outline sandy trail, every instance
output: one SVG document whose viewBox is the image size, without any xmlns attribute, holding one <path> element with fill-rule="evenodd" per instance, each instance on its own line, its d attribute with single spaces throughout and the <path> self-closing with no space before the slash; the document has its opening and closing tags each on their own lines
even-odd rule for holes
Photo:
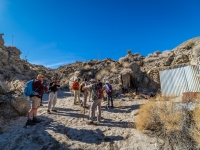
<svg viewBox="0 0 200 150">
<path fill-rule="evenodd" d="M 115 108 L 110 110 L 105 109 L 106 101 L 102 101 L 102 116 L 103 118 L 101 123 L 96 125 L 87 125 L 86 123 L 88 120 L 89 109 L 86 109 L 84 116 L 83 112 L 83 108 L 78 105 L 73 105 L 73 99 L 69 92 L 59 91 L 58 94 L 58 100 L 56 106 L 58 112 L 50 114 L 47 114 L 48 95 L 46 94 L 44 95 L 43 106 L 38 109 L 38 117 L 43 120 L 42 122 L 30 127 L 26 129 L 23 127 L 28 117 L 21 117 L 15 120 L 10 121 L 6 126 L 3 133 L 0 136 L 0 149 L 4 150 L 10 150 L 14 149 L 21 150 L 47 150 L 62 150 L 69 149 L 74 150 L 78 149 L 91 150 L 131 150 L 143 150 L 156 149 L 156 139 L 150 138 L 138 131 L 134 127 L 134 118 L 140 104 L 142 104 L 147 100 L 134 100 L 130 101 L 121 99 L 115 99 L 114 104 Z M 88 102 L 87 104 L 88 106 L 92 103 Z"/>
</svg>

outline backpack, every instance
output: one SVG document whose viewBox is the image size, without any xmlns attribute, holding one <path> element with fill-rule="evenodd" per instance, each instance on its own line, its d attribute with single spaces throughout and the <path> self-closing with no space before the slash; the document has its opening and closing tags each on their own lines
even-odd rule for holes
<svg viewBox="0 0 200 150">
<path fill-rule="evenodd" d="M 74 90 L 78 90 L 79 86 L 78 88 L 78 82 L 74 81 L 72 85 L 72 89 Z"/>
<path fill-rule="evenodd" d="M 83 82 L 80 86 L 80 92 L 84 93 L 82 92 L 84 92 L 83 88 L 85 85 Z"/>
<path fill-rule="evenodd" d="M 24 88 L 23 92 L 25 96 L 36 95 L 40 95 L 38 93 L 33 90 L 34 79 L 32 80 L 31 80 L 27 82 L 26 83 L 24 87 Z M 37 90 L 37 89 L 36 88 L 36 90 Z"/>
<path fill-rule="evenodd" d="M 106 84 L 106 93 L 108 94 L 112 94 L 112 86 L 110 84 Z"/>
<path fill-rule="evenodd" d="M 96 99 L 99 99 L 104 98 L 103 90 L 102 87 L 96 84 L 95 83 L 95 88 L 93 92 L 94 92 L 94 95 Z"/>
</svg>

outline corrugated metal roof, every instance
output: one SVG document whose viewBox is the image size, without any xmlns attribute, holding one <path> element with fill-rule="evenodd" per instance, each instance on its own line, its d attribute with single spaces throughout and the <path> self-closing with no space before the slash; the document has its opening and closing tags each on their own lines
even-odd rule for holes
<svg viewBox="0 0 200 150">
<path fill-rule="evenodd" d="M 199 74 L 199 67 L 197 66 L 187 66 L 185 67 L 184 67 L 168 70 L 161 71 L 159 72 L 160 76 L 161 90 L 163 96 L 178 96 L 182 95 L 183 92 L 200 92 L 200 84 L 197 74 Z"/>
</svg>

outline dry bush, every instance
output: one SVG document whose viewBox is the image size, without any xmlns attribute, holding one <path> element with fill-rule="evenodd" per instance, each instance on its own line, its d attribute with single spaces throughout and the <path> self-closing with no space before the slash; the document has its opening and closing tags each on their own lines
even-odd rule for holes
<svg viewBox="0 0 200 150">
<path fill-rule="evenodd" d="M 195 42 L 191 41 L 189 41 L 188 43 L 187 41 L 187 46 L 191 48 L 195 45 Z"/>
<path fill-rule="evenodd" d="M 16 81 L 11 81 L 10 83 L 11 87 L 11 91 L 18 91 L 22 92 L 24 88 L 25 83 L 23 81 L 15 80 Z"/>
<path fill-rule="evenodd" d="M 139 130 L 147 130 L 149 135 L 157 137 L 159 139 L 164 139 L 162 140 L 166 142 L 164 143 L 158 143 L 160 149 L 170 149 L 168 150 L 177 149 L 195 149 L 196 147 L 195 139 L 191 136 L 190 132 L 191 120 L 191 113 L 187 109 L 183 108 L 177 110 L 174 103 L 172 101 L 170 97 L 166 97 L 158 96 L 154 98 L 151 98 L 150 100 L 140 107 L 137 118 L 136 119 L 136 128 Z"/>
<path fill-rule="evenodd" d="M 2 83 L 4 87 L 6 90 L 7 91 L 16 91 L 23 92 L 24 87 L 25 83 L 22 81 L 17 80 L 13 81 L 10 81 L 12 82 L 6 81 L 2 81 Z"/>
</svg>

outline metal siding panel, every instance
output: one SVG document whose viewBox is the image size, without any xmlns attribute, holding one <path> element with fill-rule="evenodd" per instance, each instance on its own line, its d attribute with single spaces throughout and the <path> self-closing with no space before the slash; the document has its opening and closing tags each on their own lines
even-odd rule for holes
<svg viewBox="0 0 200 150">
<path fill-rule="evenodd" d="M 182 95 L 183 92 L 200 92 L 200 82 L 197 76 L 198 73 L 199 75 L 199 67 L 197 66 L 187 66 L 185 67 L 168 70 L 161 71 L 159 72 L 160 76 L 161 90 L 163 96 L 178 96 Z"/>
</svg>

